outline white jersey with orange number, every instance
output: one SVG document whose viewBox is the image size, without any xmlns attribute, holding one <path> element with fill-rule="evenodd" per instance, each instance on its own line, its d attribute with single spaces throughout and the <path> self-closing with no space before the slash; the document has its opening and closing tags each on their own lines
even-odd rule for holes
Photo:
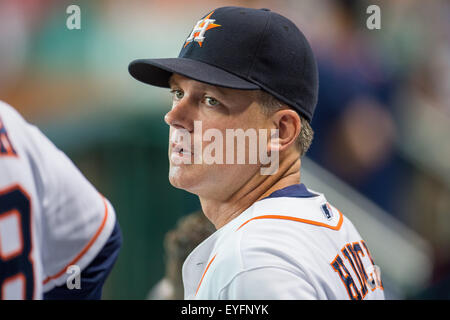
<svg viewBox="0 0 450 320">
<path fill-rule="evenodd" d="M 241 299 L 272 299 L 384 299 L 384 292 L 379 269 L 375 264 L 367 246 L 349 219 L 338 210 L 329 204 L 323 195 L 310 191 L 302 183 L 276 191 L 268 197 L 256 202 L 236 218 L 218 230 L 198 246 L 188 257 L 183 266 L 183 279 L 186 299 L 224 299 L 228 300 Z"/>
<path fill-rule="evenodd" d="M 66 269 L 73 264 L 83 270 L 95 257 L 109 238 L 116 221 L 115 212 L 108 200 L 96 191 L 64 153 L 55 147 L 41 132 L 38 128 L 26 122 L 18 112 L 7 104 L 0 102 L 0 299 L 43 299 L 43 293 L 66 283 L 69 273 Z"/>
</svg>

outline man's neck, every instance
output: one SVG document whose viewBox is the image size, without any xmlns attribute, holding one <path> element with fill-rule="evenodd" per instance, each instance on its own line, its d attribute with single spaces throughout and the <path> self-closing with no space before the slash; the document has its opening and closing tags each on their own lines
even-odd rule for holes
<svg viewBox="0 0 450 320">
<path fill-rule="evenodd" d="M 219 229 L 238 216 L 257 201 L 262 199 L 268 196 L 275 191 L 300 182 L 300 168 L 301 162 L 298 157 L 291 159 L 285 159 L 284 166 L 281 162 L 279 168 L 276 174 L 266 176 L 258 175 L 249 180 L 246 184 L 225 201 L 221 201 L 199 197 L 203 211 L 207 218 L 215 225 L 216 229 Z"/>
</svg>

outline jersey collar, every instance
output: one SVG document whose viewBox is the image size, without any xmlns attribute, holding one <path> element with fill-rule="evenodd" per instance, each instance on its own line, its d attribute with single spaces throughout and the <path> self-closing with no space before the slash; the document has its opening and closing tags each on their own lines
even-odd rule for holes
<svg viewBox="0 0 450 320">
<path fill-rule="evenodd" d="M 263 199 L 273 198 L 284 197 L 307 198 L 316 197 L 319 195 L 313 193 L 309 191 L 303 183 L 299 184 L 295 184 L 275 191 L 268 196 Z"/>
</svg>

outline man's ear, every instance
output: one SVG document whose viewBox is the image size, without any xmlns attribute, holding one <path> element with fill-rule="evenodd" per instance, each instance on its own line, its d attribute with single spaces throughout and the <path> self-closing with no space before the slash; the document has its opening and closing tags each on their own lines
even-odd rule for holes
<svg viewBox="0 0 450 320">
<path fill-rule="evenodd" d="M 278 134 L 271 134 L 271 138 L 268 147 L 268 151 L 273 151 L 277 150 L 280 152 L 285 150 L 295 143 L 296 140 L 300 133 L 301 128 L 301 124 L 300 117 L 297 112 L 291 109 L 281 109 L 273 114 L 271 117 L 271 120 Z"/>
</svg>

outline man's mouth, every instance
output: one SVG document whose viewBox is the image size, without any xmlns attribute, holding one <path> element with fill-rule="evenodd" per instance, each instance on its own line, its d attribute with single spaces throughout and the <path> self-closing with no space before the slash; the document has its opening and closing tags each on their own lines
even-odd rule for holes
<svg viewBox="0 0 450 320">
<path fill-rule="evenodd" d="M 192 160 L 192 154 L 190 150 L 181 144 L 173 143 L 172 142 L 171 148 L 170 159 L 173 164 L 177 165 L 190 164 Z"/>
<path fill-rule="evenodd" d="M 180 156 L 185 155 L 191 155 L 191 151 L 184 146 L 177 144 L 173 143 L 172 146 L 172 153 L 176 153 L 180 155 Z"/>
</svg>

